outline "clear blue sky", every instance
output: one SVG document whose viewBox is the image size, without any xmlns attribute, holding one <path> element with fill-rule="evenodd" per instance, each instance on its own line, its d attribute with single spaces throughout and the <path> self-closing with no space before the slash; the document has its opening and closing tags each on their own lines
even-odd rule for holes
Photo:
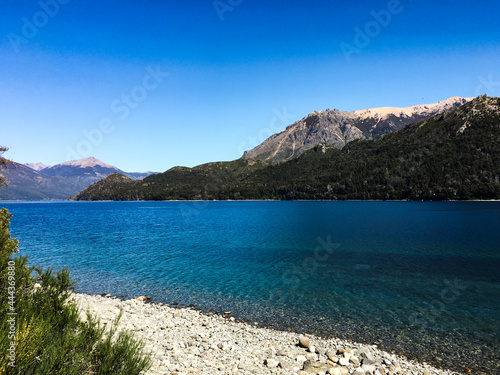
<svg viewBox="0 0 500 375">
<path fill-rule="evenodd" d="M 500 2 L 489 0 L 396 1 L 270 0 L 115 1 L 49 0 L 33 1 L 1 0 L 0 7 L 0 144 L 10 147 L 7 156 L 19 162 L 40 162 L 54 164 L 81 157 L 93 156 L 127 171 L 163 171 L 175 165 L 191 166 L 212 161 L 235 159 L 270 135 L 315 110 L 331 109 L 352 110 L 384 106 L 407 106 L 444 100 L 451 96 L 500 95 Z"/>
</svg>

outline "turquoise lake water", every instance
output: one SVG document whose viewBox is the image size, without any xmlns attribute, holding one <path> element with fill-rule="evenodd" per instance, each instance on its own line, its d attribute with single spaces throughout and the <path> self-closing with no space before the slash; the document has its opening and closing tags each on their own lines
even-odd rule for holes
<svg viewBox="0 0 500 375">
<path fill-rule="evenodd" d="M 491 373 L 500 373 L 500 202 L 80 202 L 20 203 L 2 202 L 14 215 L 11 227 L 13 235 L 20 240 L 21 253 L 30 256 L 30 263 L 58 268 L 69 267 L 79 292 L 133 296 L 148 295 L 158 302 L 189 305 L 208 311 L 230 311 L 238 319 L 258 322 L 262 325 L 339 337 L 370 343 L 423 360 L 457 369 L 468 367 Z"/>
</svg>

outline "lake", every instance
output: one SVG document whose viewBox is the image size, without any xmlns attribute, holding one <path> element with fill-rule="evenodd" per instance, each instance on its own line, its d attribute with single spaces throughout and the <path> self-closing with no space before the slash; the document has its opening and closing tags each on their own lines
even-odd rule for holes
<svg viewBox="0 0 500 375">
<path fill-rule="evenodd" d="M 11 226 L 12 235 L 19 239 L 21 254 L 30 255 L 30 263 L 56 268 L 69 267 L 78 292 L 134 297 L 147 294 L 156 302 L 189 305 L 208 311 L 220 312 L 231 311 L 235 318 L 277 328 L 357 340 L 446 367 L 481 369 L 489 373 L 500 373 L 500 202 L 301 202 L 281 201 L 247 202 L 2 202 L 14 215 Z"/>
</svg>

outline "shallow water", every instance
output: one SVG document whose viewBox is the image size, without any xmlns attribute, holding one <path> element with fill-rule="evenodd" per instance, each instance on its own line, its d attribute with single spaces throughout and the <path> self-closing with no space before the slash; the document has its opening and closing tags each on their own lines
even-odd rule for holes
<svg viewBox="0 0 500 375">
<path fill-rule="evenodd" d="M 11 232 L 20 242 L 21 253 L 29 255 L 32 263 L 59 268 L 68 266 L 80 292 L 134 296 L 149 295 L 156 301 L 194 305 L 204 310 L 229 311 L 238 318 L 286 329 L 343 337 L 371 343 L 440 365 L 460 369 L 467 367 L 491 373 L 500 373 L 500 202 L 65 202 L 27 203 L 3 203 L 14 215 Z"/>
</svg>

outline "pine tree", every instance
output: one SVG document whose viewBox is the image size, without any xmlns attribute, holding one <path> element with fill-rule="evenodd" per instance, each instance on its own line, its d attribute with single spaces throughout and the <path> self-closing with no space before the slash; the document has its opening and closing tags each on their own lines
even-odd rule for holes
<svg viewBox="0 0 500 375">
<path fill-rule="evenodd" d="M 8 148 L 0 146 L 0 169 L 3 168 L 7 168 L 7 167 L 9 164 L 15 166 L 15 163 L 1 156 L 2 154 L 8 150 Z M 6 185 L 8 184 L 8 180 L 0 173 L 0 188 L 2 185 Z"/>
</svg>

